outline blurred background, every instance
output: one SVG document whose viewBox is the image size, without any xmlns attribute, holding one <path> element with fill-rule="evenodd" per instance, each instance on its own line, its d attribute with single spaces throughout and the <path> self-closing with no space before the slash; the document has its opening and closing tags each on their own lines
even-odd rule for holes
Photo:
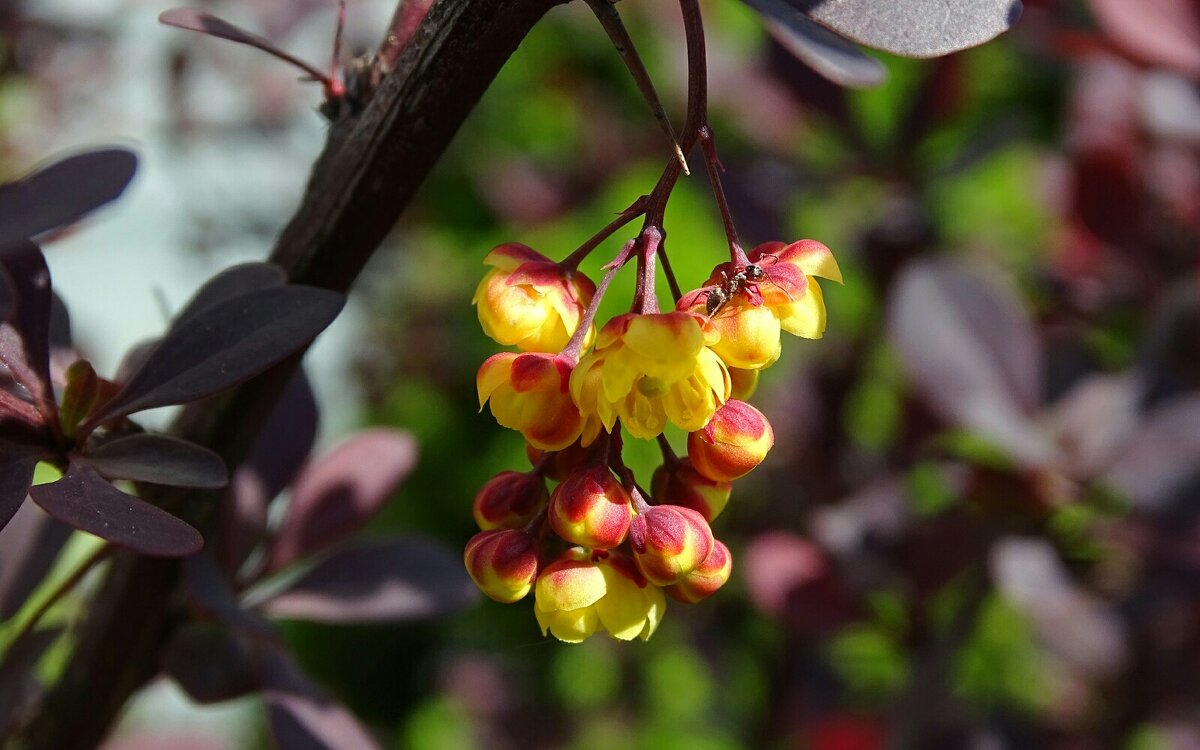
<svg viewBox="0 0 1200 750">
<path fill-rule="evenodd" d="M 713 531 L 733 549 L 733 581 L 701 605 L 671 604 L 659 632 L 646 644 L 594 639 L 576 647 L 541 638 L 530 605 L 485 602 L 458 616 L 389 627 L 285 624 L 300 663 L 391 747 L 437 750 L 466 748 L 863 749 L 884 747 L 1200 749 L 1200 88 L 1200 4 L 1189 0 L 1029 0 L 1015 29 L 983 47 L 928 62 L 877 55 L 890 73 L 880 88 L 851 92 L 827 82 L 788 54 L 737 0 L 708 0 L 710 99 L 732 209 L 745 244 L 814 237 L 834 250 L 847 283 L 824 286 L 830 326 L 822 342 L 787 338 L 782 361 L 764 374 L 755 402 L 774 424 L 777 445 L 761 469 L 740 482 Z M 488 249 L 513 240 L 562 258 L 653 184 L 666 158 L 662 137 L 598 24 L 581 2 L 553 10 L 509 62 L 359 284 L 351 305 L 308 359 L 322 407 L 322 447 L 365 425 L 401 426 L 418 438 L 421 461 L 372 527 L 422 533 L 457 549 L 474 533 L 470 500 L 495 472 L 528 467 L 522 440 L 477 410 L 475 370 L 497 347 L 481 333 L 470 300 Z M 47 249 L 57 289 L 71 309 L 79 345 L 107 373 L 128 345 L 155 331 L 215 269 L 265 255 L 296 204 L 325 133 L 318 87 L 298 82 L 296 71 L 256 51 L 157 25 L 159 0 L 44 0 L 0 5 L 0 160 L 10 177 L 49 157 L 86 145 L 127 144 L 141 155 L 141 171 L 126 197 Z M 258 698 L 198 709 L 164 679 L 131 704 L 120 730 L 131 747 L 256 748 L 268 743 Z M 326 0 L 245 0 L 203 6 L 316 63 L 328 59 L 337 9 Z M 700 169 L 673 194 L 665 223 L 672 262 L 685 288 L 699 286 L 726 252 L 720 220 Z M 674 2 L 640 0 L 619 5 L 669 111 L 681 122 L 686 88 L 684 43 Z M 393 7 L 383 0 L 349 2 L 347 44 L 356 53 L 377 45 Z M 629 464 L 648 479 L 658 448 L 629 440 Z M 621 277 L 600 318 L 626 310 L 633 281 Z M 583 265 L 593 278 L 628 236 L 621 232 Z"/>
</svg>

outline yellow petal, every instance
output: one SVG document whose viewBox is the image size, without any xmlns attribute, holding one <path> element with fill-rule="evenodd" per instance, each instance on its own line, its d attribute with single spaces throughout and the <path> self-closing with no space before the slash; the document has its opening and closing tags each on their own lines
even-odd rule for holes
<svg viewBox="0 0 1200 750">
<path fill-rule="evenodd" d="M 792 303 L 776 308 L 781 317 L 780 323 L 782 328 L 792 334 L 809 339 L 821 339 L 826 325 L 826 312 L 820 287 L 814 280 L 810 279 L 808 290 L 804 296 Z"/>
</svg>

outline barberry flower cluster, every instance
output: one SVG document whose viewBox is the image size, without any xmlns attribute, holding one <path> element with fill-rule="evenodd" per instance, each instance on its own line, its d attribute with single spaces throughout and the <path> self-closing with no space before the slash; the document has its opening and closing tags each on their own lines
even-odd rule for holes
<svg viewBox="0 0 1200 750">
<path fill-rule="evenodd" d="M 543 632 L 566 642 L 580 642 L 601 630 L 620 640 L 649 639 L 662 619 L 667 596 L 688 604 L 709 597 L 731 577 L 732 555 L 709 527 L 729 501 L 733 482 L 761 464 L 774 441 L 767 417 L 748 403 L 760 372 L 780 358 L 781 332 L 819 339 L 825 328 L 825 307 L 816 277 L 842 281 L 831 252 L 816 240 L 766 243 L 747 253 L 740 246 L 721 186 L 714 137 L 706 122 L 705 69 L 698 4 L 682 2 L 689 54 L 689 109 L 682 140 L 673 144 L 673 154 L 655 188 L 559 263 L 520 243 L 495 247 L 484 261 L 491 268 L 473 298 L 483 330 L 499 344 L 518 348 L 488 357 L 476 375 L 480 409 L 488 404 L 498 423 L 523 434 L 533 466 L 529 472 L 504 471 L 487 482 L 475 498 L 474 516 L 481 531 L 466 544 L 465 565 L 481 591 L 497 601 L 511 604 L 534 592 L 535 616 Z M 685 165 L 682 157 L 699 142 L 729 243 L 729 261 L 716 266 L 703 287 L 682 294 L 665 256 L 663 222 L 666 202 Z M 631 309 L 594 330 L 596 311 L 615 273 L 634 260 L 638 279 Z M 582 258 L 639 215 L 645 219 L 641 230 L 608 265 L 598 286 L 577 269 Z M 664 455 L 647 491 L 621 459 L 625 436 L 657 440 Z M 591 3 L 626 55 L 633 50 L 608 3 Z M 660 258 L 674 295 L 674 309 L 661 311 L 654 283 Z M 670 424 L 688 434 L 686 456 L 678 457 L 663 432 Z M 630 64 L 656 113 L 662 110 L 639 63 Z"/>
</svg>

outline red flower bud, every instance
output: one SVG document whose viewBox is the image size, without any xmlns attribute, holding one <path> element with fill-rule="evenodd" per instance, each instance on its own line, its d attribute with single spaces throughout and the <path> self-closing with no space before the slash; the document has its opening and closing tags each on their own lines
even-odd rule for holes
<svg viewBox="0 0 1200 750">
<path fill-rule="evenodd" d="M 772 428 L 763 414 L 747 403 L 731 399 L 720 408 L 703 430 L 688 434 L 688 456 L 696 470 L 710 479 L 717 481 L 733 481 L 748 473 L 760 464 L 772 446 L 774 438 Z"/>
<path fill-rule="evenodd" d="M 625 539 L 629 529 L 632 513 L 630 495 L 605 466 L 594 465 L 571 475 L 556 488 L 551 496 L 548 517 L 552 529 L 567 542 L 588 548 L 611 549 L 621 544 Z"/>
<path fill-rule="evenodd" d="M 673 598 L 684 603 L 695 603 L 713 594 L 728 581 L 732 570 L 732 557 L 727 547 L 720 540 L 715 540 L 711 554 L 695 569 L 674 584 L 665 588 L 664 591 Z"/>
<path fill-rule="evenodd" d="M 482 592 L 494 600 L 504 603 L 511 603 L 519 600 L 528 594 L 536 578 L 538 569 L 538 551 L 536 539 L 531 535 L 519 530 L 500 529 L 479 532 L 466 544 L 464 562 L 468 572 Z"/>
<path fill-rule="evenodd" d="M 546 504 L 549 495 L 543 479 L 532 472 L 524 473 L 512 471 L 504 471 L 490 479 L 477 493 L 473 506 L 473 514 L 479 529 L 486 530 L 502 528 L 517 529 L 528 523 Z"/>
<path fill-rule="evenodd" d="M 732 491 L 732 484 L 728 482 L 711 480 L 699 473 L 687 459 L 662 465 L 656 469 L 651 482 L 651 488 L 656 504 L 680 506 L 697 511 L 709 522 L 713 521 L 725 508 Z"/>
<path fill-rule="evenodd" d="M 711 555 L 715 541 L 708 523 L 701 514 L 692 509 L 669 505 L 657 505 L 635 517 L 630 527 L 629 536 L 636 564 L 650 583 L 660 586 L 668 586 L 690 573 Z"/>
</svg>

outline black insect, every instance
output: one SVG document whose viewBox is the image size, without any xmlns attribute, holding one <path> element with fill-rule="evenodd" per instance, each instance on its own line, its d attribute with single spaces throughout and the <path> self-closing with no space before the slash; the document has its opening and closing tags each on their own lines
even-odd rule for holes
<svg viewBox="0 0 1200 750">
<path fill-rule="evenodd" d="M 751 264 L 743 267 L 735 273 L 729 274 L 725 271 L 720 272 L 721 282 L 706 292 L 706 314 L 710 318 L 714 316 L 739 293 L 744 293 L 750 285 L 756 284 L 768 278 L 766 273 L 759 265 Z"/>
</svg>

